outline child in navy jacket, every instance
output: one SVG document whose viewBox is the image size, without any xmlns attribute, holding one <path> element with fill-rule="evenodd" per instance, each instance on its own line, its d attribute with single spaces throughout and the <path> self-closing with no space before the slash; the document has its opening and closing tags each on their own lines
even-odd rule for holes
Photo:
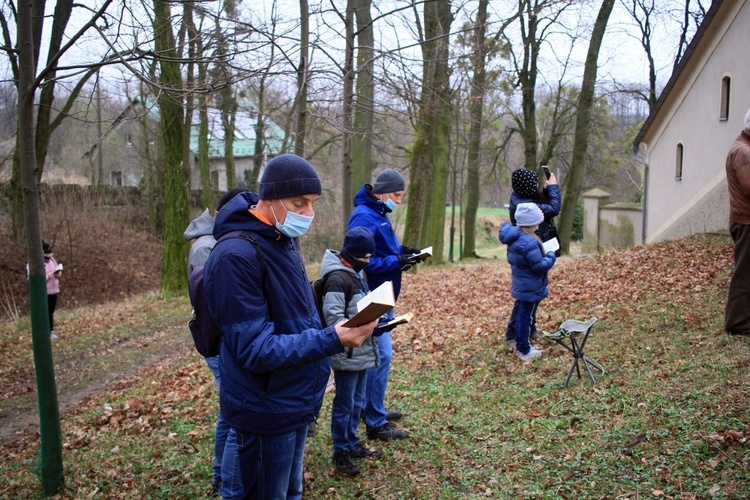
<svg viewBox="0 0 750 500">
<path fill-rule="evenodd" d="M 515 214 L 517 227 L 507 222 L 502 225 L 499 232 L 499 240 L 508 246 L 508 258 L 512 272 L 511 294 L 515 300 L 514 308 L 517 312 L 515 326 L 516 354 L 522 360 L 537 358 L 543 351 L 531 345 L 529 341 L 532 321 L 539 303 L 548 295 L 548 283 L 547 272 L 554 264 L 556 260 L 554 252 L 544 253 L 541 240 L 534 232 L 544 219 L 544 215 L 536 203 L 522 203 L 517 206 Z"/>
</svg>

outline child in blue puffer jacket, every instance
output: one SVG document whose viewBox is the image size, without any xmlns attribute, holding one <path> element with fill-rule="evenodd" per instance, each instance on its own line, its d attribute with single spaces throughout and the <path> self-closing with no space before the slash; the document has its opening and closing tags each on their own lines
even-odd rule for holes
<svg viewBox="0 0 750 500">
<path fill-rule="evenodd" d="M 547 273 L 556 261 L 555 252 L 544 252 L 541 239 L 534 233 L 538 226 L 544 219 L 544 215 L 536 203 L 521 203 L 516 208 L 515 216 L 517 227 L 507 222 L 502 225 L 499 231 L 499 238 L 502 243 L 508 245 L 508 260 L 511 266 L 512 274 L 511 292 L 515 302 L 514 308 L 517 312 L 515 325 L 516 343 L 516 354 L 522 360 L 532 359 L 542 355 L 542 350 L 531 345 L 529 341 L 531 326 L 538 305 L 548 294 L 547 286 L 548 282 Z"/>
</svg>

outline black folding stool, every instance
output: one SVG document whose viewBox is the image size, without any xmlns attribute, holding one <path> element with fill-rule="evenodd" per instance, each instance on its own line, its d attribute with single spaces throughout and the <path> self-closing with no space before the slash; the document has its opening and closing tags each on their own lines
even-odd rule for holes
<svg viewBox="0 0 750 500">
<path fill-rule="evenodd" d="M 601 371 L 602 374 L 607 374 L 603 367 L 596 362 L 585 355 L 584 350 L 587 340 L 597 319 L 595 316 L 584 322 L 576 320 L 568 320 L 562 323 L 556 331 L 550 333 L 544 332 L 545 337 L 555 341 L 571 352 L 574 356 L 574 360 L 572 365 L 565 380 L 564 387 L 567 388 L 574 371 L 580 380 L 581 374 L 579 364 L 580 361 L 585 368 L 593 383 L 597 381 L 591 369 L 592 366 Z"/>
</svg>

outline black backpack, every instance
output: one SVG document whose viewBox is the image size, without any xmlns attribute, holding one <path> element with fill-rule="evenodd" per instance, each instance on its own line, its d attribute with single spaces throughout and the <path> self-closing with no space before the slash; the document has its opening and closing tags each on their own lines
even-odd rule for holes
<svg viewBox="0 0 750 500">
<path fill-rule="evenodd" d="M 322 324 L 324 328 L 327 326 L 323 309 L 323 300 L 325 292 L 325 284 L 328 278 L 335 273 L 346 273 L 346 271 L 340 270 L 336 270 L 323 277 L 319 278 L 311 282 L 311 287 L 317 310 Z M 347 287 L 345 295 L 345 314 L 346 312 L 346 308 L 353 295 L 350 292 L 349 287 Z"/>
<path fill-rule="evenodd" d="M 188 324 L 197 351 L 204 357 L 218 356 L 220 352 L 222 333 L 209 314 L 203 278 L 203 266 L 198 266 L 191 272 L 189 279 L 189 296 L 193 311 L 192 317 Z M 255 246 L 260 263 L 261 283 L 265 282 L 266 264 L 262 251 L 256 239 L 247 232 L 233 231 L 223 236 L 217 241 L 216 245 L 227 239 L 239 237 L 247 240 Z"/>
</svg>

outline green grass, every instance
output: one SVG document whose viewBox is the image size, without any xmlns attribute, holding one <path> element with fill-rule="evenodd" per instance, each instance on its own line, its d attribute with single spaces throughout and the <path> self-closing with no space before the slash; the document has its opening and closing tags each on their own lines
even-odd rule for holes
<svg viewBox="0 0 750 500">
<path fill-rule="evenodd" d="M 750 497 L 750 404 L 746 401 L 750 382 L 750 341 L 722 333 L 723 306 L 732 254 L 726 237 L 706 237 L 583 259 L 565 259 L 556 266 L 550 297 L 541 304 L 539 326 L 549 330 L 567 317 L 599 317 L 586 352 L 609 371 L 596 383 L 574 377 L 568 390 L 561 386 L 572 358 L 556 344 L 545 345 L 545 355 L 531 363 L 521 363 L 504 349 L 502 329 L 510 309 L 507 263 L 496 261 L 428 268 L 406 278 L 399 308 L 417 313 L 414 324 L 394 334 L 394 359 L 387 404 L 406 413 L 399 425 L 410 431 L 409 439 L 387 443 L 366 441 L 365 445 L 383 450 L 383 459 L 362 462 L 362 473 L 354 479 L 335 474 L 331 463 L 330 410 L 333 394 L 326 394 L 316 437 L 309 439 L 305 464 L 306 498 L 463 499 L 496 498 L 590 499 L 619 498 L 741 499 Z M 212 379 L 202 360 L 193 352 L 142 372 L 132 383 L 120 385 L 64 419 L 66 489 L 65 498 L 199 498 L 208 495 L 216 395 Z M 40 497 L 38 481 L 33 474 L 36 445 L 34 440 L 2 456 L 0 468 L 6 481 L 0 487 L 0 497 Z M 664 267 L 665 255 L 681 265 Z"/>
</svg>

